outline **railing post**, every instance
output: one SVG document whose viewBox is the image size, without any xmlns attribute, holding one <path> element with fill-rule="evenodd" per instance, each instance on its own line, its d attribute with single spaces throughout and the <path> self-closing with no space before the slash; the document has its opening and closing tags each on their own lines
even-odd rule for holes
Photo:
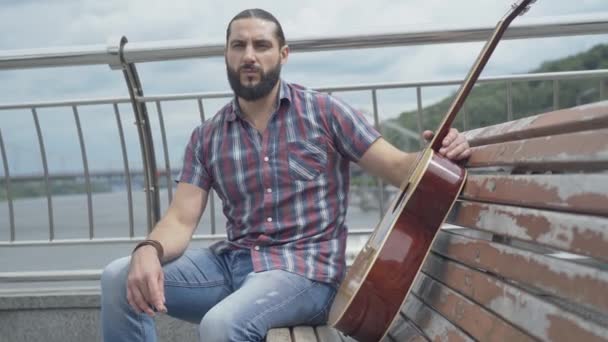
<svg viewBox="0 0 608 342">
<path fill-rule="evenodd" d="M 5 190 L 7 195 L 8 207 L 9 211 L 10 231 L 10 242 L 15 241 L 15 218 L 14 213 L 12 193 L 11 184 L 11 180 L 9 168 L 8 161 L 1 130 L 0 131 L 0 156 L 2 157 L 4 170 L 5 182 Z"/>
<path fill-rule="evenodd" d="M 216 233 L 216 228 L 215 205 L 215 190 L 210 190 L 208 196 L 209 196 L 210 210 L 211 230 L 211 234 L 215 235 Z M 201 121 L 201 123 L 204 123 L 206 119 L 205 118 L 205 111 L 203 103 L 202 98 L 197 98 L 198 107 Z"/>
<path fill-rule="evenodd" d="M 425 143 L 424 139 L 422 135 L 423 131 L 423 115 L 422 98 L 422 94 L 421 87 L 417 85 L 416 89 L 417 103 L 417 121 L 419 137 L 419 143 L 421 148 L 423 148 Z"/>
<path fill-rule="evenodd" d="M 372 99 L 373 109 L 374 125 L 378 131 L 378 132 L 382 133 L 382 131 L 380 123 L 378 110 L 377 91 L 376 89 L 372 89 Z M 376 180 L 379 191 L 379 197 L 380 201 L 379 202 L 380 210 L 379 214 L 381 219 L 383 216 L 385 211 L 384 208 L 384 199 L 385 195 L 384 192 L 384 183 L 382 179 L 376 176 Z"/>
<path fill-rule="evenodd" d="M 128 40 L 124 35 L 118 42 L 118 45 L 108 44 L 108 53 L 117 57 L 114 61 L 110 63 L 110 69 L 121 69 L 124 75 L 135 116 L 140 143 L 143 164 L 145 187 L 148 231 L 151 231 L 156 223 L 160 220 L 160 200 L 158 186 L 157 171 L 153 140 L 151 131 L 146 103 L 137 99 L 143 96 L 143 89 L 134 63 L 127 63 L 124 57 L 124 47 Z"/>
<path fill-rule="evenodd" d="M 163 147 L 165 163 L 167 188 L 168 196 L 168 203 L 170 204 L 172 200 L 172 179 L 170 161 L 167 140 L 166 136 L 166 132 L 163 115 L 161 103 L 160 101 L 156 101 L 156 107 L 159 120 L 160 128 L 161 132 L 161 136 Z"/>
<path fill-rule="evenodd" d="M 507 97 L 507 120 L 512 122 L 513 118 L 513 110 L 512 87 L 512 83 L 511 81 L 507 81 L 507 89 L 506 93 Z"/>
<path fill-rule="evenodd" d="M 72 105 L 72 109 L 77 130 L 81 151 L 81 155 L 83 164 L 83 168 L 85 179 L 85 185 L 87 197 L 88 216 L 89 226 L 89 238 L 92 239 L 94 238 L 94 223 L 93 214 L 92 191 L 88 162 L 85 145 L 83 132 L 82 127 L 80 122 L 79 113 L 76 105 Z"/>
<path fill-rule="evenodd" d="M 556 78 L 553 82 L 553 110 L 558 110 L 559 108 L 559 82 Z"/>
<path fill-rule="evenodd" d="M 31 110 L 37 134 L 43 169 L 44 173 L 44 177 L 45 187 L 47 199 L 47 206 L 49 222 L 49 240 L 51 241 L 55 239 L 52 196 L 52 192 L 50 180 L 49 171 L 44 141 L 40 124 L 36 108 L 32 106 Z"/>
<path fill-rule="evenodd" d="M 121 148 L 123 159 L 123 165 L 126 179 L 127 193 L 128 206 L 129 218 L 129 237 L 134 237 L 134 223 L 132 191 L 132 185 L 127 151 L 124 133 L 121 121 L 119 108 L 117 103 L 113 103 L 113 106 L 119 134 L 121 144 Z"/>
</svg>

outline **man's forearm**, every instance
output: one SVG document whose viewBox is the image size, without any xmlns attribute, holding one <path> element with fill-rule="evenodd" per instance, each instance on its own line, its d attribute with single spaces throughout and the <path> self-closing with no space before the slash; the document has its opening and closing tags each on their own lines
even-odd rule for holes
<svg viewBox="0 0 608 342">
<path fill-rule="evenodd" d="M 400 159 L 396 161 L 395 167 L 391 170 L 390 179 L 390 184 L 396 187 L 400 187 L 404 180 L 408 177 L 415 166 L 416 159 L 417 153 L 407 153 L 403 152 Z"/>
</svg>

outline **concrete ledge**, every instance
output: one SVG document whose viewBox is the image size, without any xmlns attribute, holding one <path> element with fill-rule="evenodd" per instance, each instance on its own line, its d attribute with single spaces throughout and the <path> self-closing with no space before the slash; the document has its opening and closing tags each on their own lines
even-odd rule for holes
<svg viewBox="0 0 608 342">
<path fill-rule="evenodd" d="M 65 342 L 100 341 L 100 294 L 98 289 L 72 289 L 57 290 L 30 290 L 12 293 L 5 291 L 0 294 L 0 321 L 1 341 L 13 342 L 28 341 Z M 162 342 L 177 341 L 198 342 L 198 334 L 196 325 L 174 319 L 165 315 L 161 315 L 156 318 L 158 341 Z"/>
</svg>

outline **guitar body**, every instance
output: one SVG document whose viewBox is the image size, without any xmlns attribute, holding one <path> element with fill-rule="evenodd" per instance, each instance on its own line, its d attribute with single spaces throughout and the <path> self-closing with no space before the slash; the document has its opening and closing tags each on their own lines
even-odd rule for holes
<svg viewBox="0 0 608 342">
<path fill-rule="evenodd" d="M 423 153 L 416 167 L 401 190 L 401 194 L 393 202 L 387 213 L 355 260 L 339 289 L 330 312 L 329 323 L 346 334 L 360 341 L 379 341 L 385 334 L 399 311 L 440 227 L 461 190 L 466 176 L 466 170 L 428 148 Z"/>
</svg>

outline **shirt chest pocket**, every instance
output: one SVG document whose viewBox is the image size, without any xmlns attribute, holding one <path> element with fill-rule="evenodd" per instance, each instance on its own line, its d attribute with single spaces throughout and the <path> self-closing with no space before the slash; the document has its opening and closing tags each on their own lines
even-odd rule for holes
<svg viewBox="0 0 608 342">
<path fill-rule="evenodd" d="M 289 172 L 291 179 L 308 181 L 315 180 L 320 174 L 324 173 L 327 166 L 327 161 L 328 157 L 327 152 L 327 145 L 322 136 L 310 139 L 298 141 L 288 142 L 287 147 Z"/>
</svg>

